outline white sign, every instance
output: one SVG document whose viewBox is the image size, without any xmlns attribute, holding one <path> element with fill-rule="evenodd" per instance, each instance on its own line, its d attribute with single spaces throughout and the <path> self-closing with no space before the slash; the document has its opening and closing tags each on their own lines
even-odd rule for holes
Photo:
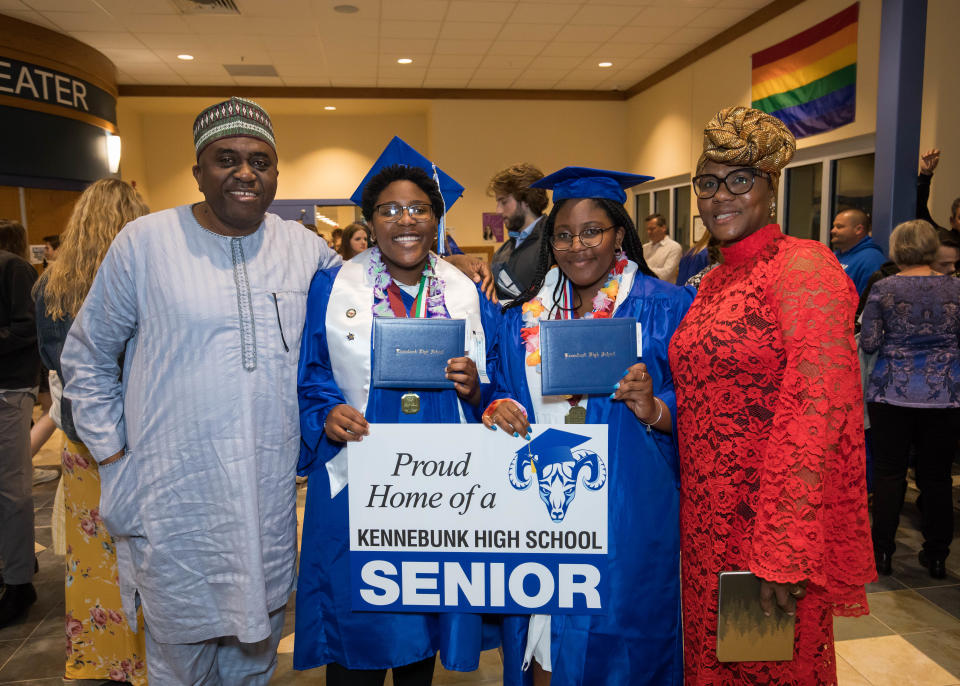
<svg viewBox="0 0 960 686">
<path fill-rule="evenodd" d="M 530 442 L 477 424 L 373 424 L 363 442 L 350 443 L 347 451 L 353 597 L 354 609 L 390 611 L 447 611 L 586 614 L 604 612 L 607 540 L 607 426 L 599 425 L 533 426 Z"/>
</svg>

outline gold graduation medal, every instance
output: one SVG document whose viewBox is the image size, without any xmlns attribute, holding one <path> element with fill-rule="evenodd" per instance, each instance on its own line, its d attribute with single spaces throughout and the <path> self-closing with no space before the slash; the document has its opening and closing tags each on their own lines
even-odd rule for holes
<svg viewBox="0 0 960 686">
<path fill-rule="evenodd" d="M 586 419 L 586 408 L 578 405 L 571 407 L 565 418 L 565 424 L 584 424 Z"/>
<path fill-rule="evenodd" d="M 407 392 L 401 396 L 401 411 L 405 414 L 415 414 L 419 412 L 420 408 L 420 398 L 418 394 L 411 392 Z"/>
</svg>

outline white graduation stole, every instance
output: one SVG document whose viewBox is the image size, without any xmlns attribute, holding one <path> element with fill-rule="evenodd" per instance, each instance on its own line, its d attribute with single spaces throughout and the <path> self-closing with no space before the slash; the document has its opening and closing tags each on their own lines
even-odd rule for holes
<svg viewBox="0 0 960 686">
<path fill-rule="evenodd" d="M 328 301 L 325 320 L 327 343 L 334 379 L 349 405 L 365 414 L 370 388 L 373 309 L 373 283 L 369 273 L 372 250 L 368 249 L 343 264 L 333 284 Z M 436 275 L 444 283 L 444 304 L 451 318 L 466 320 L 464 350 L 471 351 L 475 342 L 485 351 L 485 339 L 480 312 L 479 296 L 475 284 L 455 267 L 438 258 L 436 264 Z M 332 498 L 347 484 L 346 449 L 344 448 L 326 464 L 330 480 Z M 480 360 L 475 361 L 480 369 Z"/>
</svg>

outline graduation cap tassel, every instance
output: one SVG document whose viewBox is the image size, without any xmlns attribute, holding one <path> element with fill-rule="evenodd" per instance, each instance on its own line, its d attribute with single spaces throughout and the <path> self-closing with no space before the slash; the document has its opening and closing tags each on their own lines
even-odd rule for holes
<svg viewBox="0 0 960 686">
<path fill-rule="evenodd" d="M 446 242 L 445 220 L 446 214 L 446 205 L 441 192 L 441 200 L 443 207 L 443 216 L 440 217 L 438 223 L 438 232 L 437 251 L 440 256 L 447 255 Z M 432 163 L 433 177 L 439 192 L 441 191 L 440 182 L 438 171 L 435 163 Z"/>
</svg>

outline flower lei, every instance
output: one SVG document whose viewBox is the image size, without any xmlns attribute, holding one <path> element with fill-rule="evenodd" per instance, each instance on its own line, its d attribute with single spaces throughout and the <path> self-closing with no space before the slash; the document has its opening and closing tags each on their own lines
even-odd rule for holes
<svg viewBox="0 0 960 686">
<path fill-rule="evenodd" d="M 373 284 L 374 303 L 371 311 L 375 317 L 384 317 L 391 318 L 395 316 L 390 306 L 387 290 L 393 280 L 381 258 L 381 252 L 378 247 L 374 246 L 371 251 L 369 267 L 367 273 L 369 281 Z M 427 318 L 438 317 L 444 318 L 448 316 L 444 299 L 444 282 L 436 274 L 436 257 L 433 253 L 429 253 L 421 278 L 426 280 L 425 288 L 427 300 L 426 314 Z"/>
<path fill-rule="evenodd" d="M 549 311 L 539 297 L 530 300 L 522 305 L 522 321 L 527 325 L 521 328 L 521 339 L 528 353 L 526 360 L 526 366 L 538 366 L 541 361 L 539 334 L 540 321 L 549 315 Z M 628 262 L 626 258 L 622 258 L 617 261 L 604 286 L 599 289 L 592 301 L 592 311 L 584 315 L 584 319 L 595 318 L 611 318 L 618 293 L 623 272 Z M 569 312 L 561 310 L 561 315 L 568 318 Z"/>
</svg>

